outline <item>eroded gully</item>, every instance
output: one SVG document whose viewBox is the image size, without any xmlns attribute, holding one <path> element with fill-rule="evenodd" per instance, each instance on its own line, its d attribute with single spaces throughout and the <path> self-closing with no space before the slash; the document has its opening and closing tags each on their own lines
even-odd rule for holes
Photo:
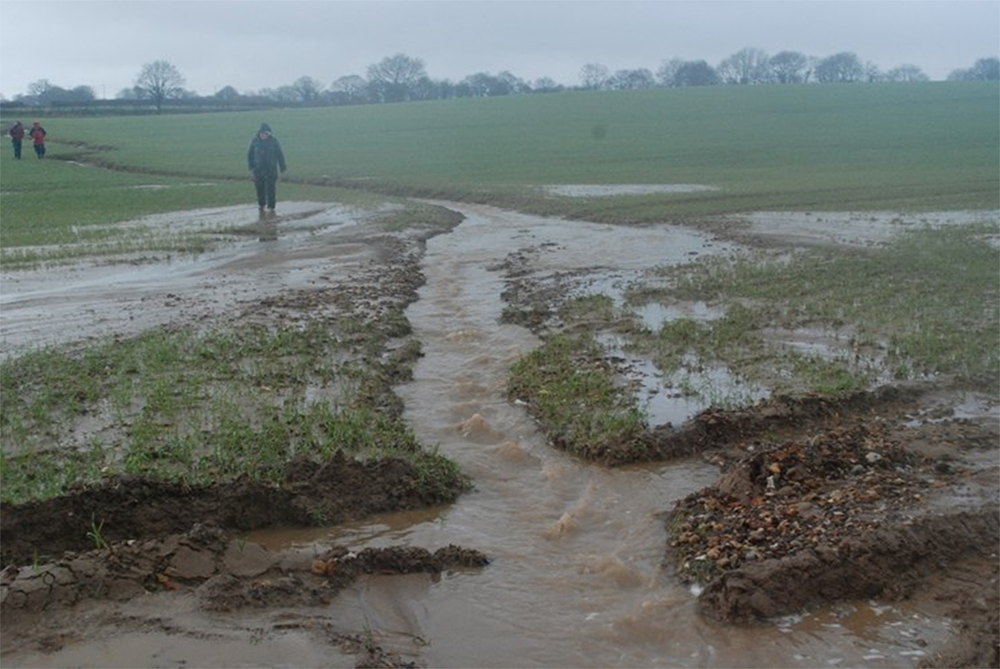
<svg viewBox="0 0 1000 669">
<path fill-rule="evenodd" d="M 353 661 L 284 622 L 325 616 L 340 629 L 370 632 L 376 644 L 431 667 L 910 666 L 949 634 L 948 627 L 904 606 L 849 601 L 787 619 L 746 627 L 724 626 L 698 616 L 695 594 L 675 580 L 662 563 L 667 539 L 662 514 L 678 499 L 716 480 L 720 472 L 699 459 L 612 469 L 587 463 L 550 448 L 522 407 L 504 397 L 508 365 L 540 343 L 526 328 L 502 323 L 503 263 L 513 256 L 539 279 L 566 272 L 580 273 L 583 290 L 615 295 L 647 269 L 726 250 L 726 245 L 689 230 L 669 226 L 634 229 L 539 218 L 479 206 L 447 204 L 467 217 L 452 233 L 430 239 L 422 266 L 427 282 L 407 313 L 425 353 L 415 368 L 413 381 L 396 389 L 406 404 L 406 419 L 423 444 L 436 445 L 472 477 L 476 488 L 448 507 L 381 517 L 347 527 L 257 532 L 253 539 L 274 548 L 293 546 L 320 551 L 334 541 L 353 549 L 401 543 L 433 549 L 451 543 L 483 551 L 493 559 L 489 567 L 440 575 L 372 576 L 356 582 L 324 610 L 248 612 L 226 616 L 200 611 L 190 599 L 180 599 L 172 610 L 160 599 L 136 599 L 121 608 L 121 621 L 163 619 L 190 631 L 184 634 L 128 627 L 111 643 L 95 637 L 68 646 L 63 654 L 23 657 L 23 664 L 93 666 L 160 664 L 168 657 L 199 666 L 349 666 Z M 5 354 L 43 338 L 102 336 L 109 327 L 126 334 L 171 321 L 179 310 L 196 319 L 219 303 L 259 299 L 260 294 L 323 282 L 331 252 L 322 236 L 307 233 L 349 224 L 350 217 L 333 209 L 300 220 L 305 233 L 247 243 L 204 260 L 148 268 L 148 281 L 115 269 L 80 271 L 66 291 L 66 277 L 34 283 L 35 275 L 6 279 L 0 322 Z M 344 271 L 365 262 L 365 254 L 336 246 L 337 267 Z M 80 623 L 89 615 L 83 606 L 74 613 Z"/>
<path fill-rule="evenodd" d="M 666 263 L 679 263 L 724 248 L 689 230 L 669 227 L 630 229 L 533 217 L 476 206 L 448 204 L 467 217 L 454 232 L 430 240 L 423 264 L 427 282 L 407 314 L 426 354 L 415 367 L 413 381 L 396 389 L 406 404 L 406 419 L 423 444 L 436 445 L 472 477 L 476 488 L 447 508 L 387 516 L 338 529 L 260 533 L 253 538 L 274 547 L 336 541 L 354 549 L 402 543 L 431 548 L 452 543 L 482 550 L 493 559 L 487 569 L 451 572 L 434 579 L 425 575 L 368 577 L 342 593 L 328 613 L 343 627 L 369 631 L 380 646 L 432 666 L 623 667 L 650 666 L 895 666 L 915 664 L 923 653 L 913 641 L 936 642 L 947 630 L 907 608 L 864 602 L 845 603 L 789 619 L 746 627 L 720 625 L 697 615 L 695 594 L 675 580 L 663 564 L 666 535 L 662 514 L 674 501 L 718 479 L 718 470 L 698 459 L 612 469 L 590 464 L 551 448 L 522 407 L 505 399 L 504 385 L 509 364 L 541 343 L 526 328 L 500 323 L 504 285 L 501 264 L 513 251 L 531 259 L 538 276 L 567 271 L 588 271 L 599 288 L 636 277 L 642 270 Z"/>
</svg>

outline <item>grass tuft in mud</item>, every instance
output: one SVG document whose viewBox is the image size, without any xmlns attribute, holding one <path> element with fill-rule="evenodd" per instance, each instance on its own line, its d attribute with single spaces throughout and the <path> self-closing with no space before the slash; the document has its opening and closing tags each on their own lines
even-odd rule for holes
<svg viewBox="0 0 1000 669">
<path fill-rule="evenodd" d="M 542 424 L 554 445 L 586 458 L 614 464 L 635 460 L 646 448 L 639 438 L 646 428 L 647 422 L 645 415 L 637 406 L 631 392 L 624 392 L 617 382 L 618 372 L 605 360 L 603 350 L 590 335 L 573 336 L 561 334 L 551 337 L 540 347 L 518 360 L 511 369 L 508 384 L 508 397 L 527 403 L 530 411 Z"/>
</svg>

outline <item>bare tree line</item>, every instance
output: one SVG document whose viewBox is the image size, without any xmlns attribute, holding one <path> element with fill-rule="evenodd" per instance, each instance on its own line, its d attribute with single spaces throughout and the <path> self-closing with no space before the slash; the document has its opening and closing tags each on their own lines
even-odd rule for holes
<svg viewBox="0 0 1000 669">
<path fill-rule="evenodd" d="M 664 87 L 723 85 L 758 85 L 827 84 L 929 81 L 929 77 L 916 65 L 904 64 L 885 71 L 847 51 L 818 59 L 792 50 L 770 55 L 760 49 L 747 47 L 726 58 L 713 67 L 703 60 L 665 59 L 655 72 L 646 68 L 611 70 L 599 63 L 589 63 L 580 68 L 580 85 L 567 87 L 545 76 L 530 83 L 505 70 L 497 74 L 482 72 L 469 75 L 456 83 L 429 77 L 423 61 L 399 52 L 367 67 L 366 76 L 354 74 L 338 77 L 327 87 L 314 77 L 302 76 L 290 84 L 276 88 L 242 93 L 228 85 L 207 97 L 184 89 L 185 79 L 175 65 L 161 60 L 143 65 L 132 87 L 121 90 L 116 97 L 118 101 L 151 103 L 159 111 L 163 105 L 175 101 L 200 101 L 215 107 L 274 104 L 312 106 L 358 104 L 556 92 L 569 89 L 598 90 L 631 90 Z M 85 85 L 66 90 L 43 79 L 30 84 L 26 94 L 15 97 L 14 105 L 84 106 L 97 100 L 92 88 Z M 970 68 L 954 70 L 946 79 L 954 81 L 1000 80 L 1000 60 L 994 57 L 980 58 Z"/>
</svg>

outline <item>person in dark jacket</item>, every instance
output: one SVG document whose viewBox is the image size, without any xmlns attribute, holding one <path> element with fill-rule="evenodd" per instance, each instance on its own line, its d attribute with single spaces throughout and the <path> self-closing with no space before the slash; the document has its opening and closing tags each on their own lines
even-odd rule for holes
<svg viewBox="0 0 1000 669">
<path fill-rule="evenodd" d="M 278 172 L 284 173 L 286 169 L 285 159 L 278 139 L 272 135 L 270 126 L 266 123 L 262 123 L 256 135 L 251 141 L 247 156 L 248 168 L 252 171 L 258 200 L 259 209 L 262 214 L 266 207 L 270 214 L 274 212 L 276 204 L 276 185 L 278 178 Z"/>
<path fill-rule="evenodd" d="M 40 159 L 44 157 L 46 151 L 45 142 L 46 132 L 39 121 L 33 122 L 32 127 L 29 133 L 33 141 L 33 146 L 37 156 Z"/>
<path fill-rule="evenodd" d="M 25 131 L 21 122 L 17 121 L 10 129 L 8 132 L 11 138 L 15 159 L 21 160 L 22 141 L 25 135 Z"/>
</svg>

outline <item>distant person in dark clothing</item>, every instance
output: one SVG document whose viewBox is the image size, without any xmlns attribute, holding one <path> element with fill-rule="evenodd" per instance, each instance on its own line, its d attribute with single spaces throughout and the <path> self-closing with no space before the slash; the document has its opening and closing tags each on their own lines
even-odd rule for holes
<svg viewBox="0 0 1000 669">
<path fill-rule="evenodd" d="M 266 123 L 262 123 L 256 135 L 251 141 L 247 155 L 248 167 L 253 173 L 259 209 L 262 214 L 267 207 L 268 212 L 273 214 L 276 206 L 276 185 L 278 178 L 278 172 L 284 173 L 286 169 L 285 159 L 278 139 L 272 135 L 270 126 Z"/>
<path fill-rule="evenodd" d="M 45 144 L 46 131 L 40 124 L 38 121 L 34 121 L 30 133 L 29 133 L 32 139 L 34 149 L 38 158 L 40 159 L 44 157 L 46 151 Z"/>
<path fill-rule="evenodd" d="M 21 160 L 22 141 L 25 135 L 25 131 L 23 126 L 19 120 L 10 129 L 8 132 L 11 138 L 15 159 Z"/>
</svg>

